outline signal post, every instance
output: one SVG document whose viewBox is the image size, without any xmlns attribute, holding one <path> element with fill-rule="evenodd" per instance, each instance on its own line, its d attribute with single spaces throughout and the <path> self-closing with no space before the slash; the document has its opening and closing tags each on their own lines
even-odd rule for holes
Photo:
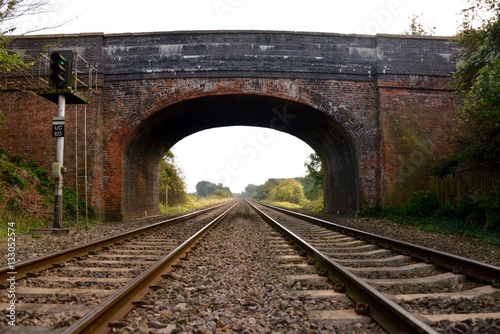
<svg viewBox="0 0 500 334">
<path fill-rule="evenodd" d="M 62 217 L 63 211 L 62 206 L 63 184 L 63 175 L 65 171 L 63 162 L 64 154 L 64 130 L 65 108 L 65 104 L 66 100 L 64 94 L 58 94 L 58 108 L 57 119 L 63 124 L 55 124 L 53 120 L 53 136 L 56 135 L 56 159 L 52 166 L 52 175 L 56 181 L 55 198 L 54 215 L 53 228 L 62 228 Z M 54 131 L 54 127 L 62 127 L 62 130 Z"/>
<path fill-rule="evenodd" d="M 37 94 L 57 104 L 57 117 L 53 117 L 52 132 L 52 136 L 56 138 L 56 158 L 52 165 L 52 175 L 56 181 L 55 192 L 53 229 L 62 229 L 63 205 L 63 176 L 66 170 L 63 163 L 64 155 L 64 138 L 65 116 L 65 108 L 68 100 L 70 104 L 82 104 L 88 102 L 76 95 L 76 81 L 75 79 L 77 71 L 75 64 L 75 53 L 70 50 L 63 50 L 61 51 L 55 51 L 50 54 L 49 75 L 48 82 L 50 89 L 37 91 Z"/>
</svg>

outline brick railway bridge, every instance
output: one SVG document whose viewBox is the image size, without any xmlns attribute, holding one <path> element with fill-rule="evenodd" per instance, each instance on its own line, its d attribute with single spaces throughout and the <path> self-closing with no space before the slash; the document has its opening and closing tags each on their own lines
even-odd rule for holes
<svg viewBox="0 0 500 334">
<path fill-rule="evenodd" d="M 9 45 L 29 59 L 36 59 L 40 53 L 47 55 L 54 50 L 73 49 L 98 70 L 96 85 L 88 105 L 67 105 L 66 114 L 65 149 L 65 186 L 81 184 L 85 171 L 84 166 L 86 153 L 89 198 L 101 217 L 111 222 L 158 214 L 158 165 L 165 152 L 183 138 L 204 129 L 238 125 L 272 128 L 296 136 L 312 147 L 321 158 L 325 173 L 324 184 L 325 210 L 344 214 L 355 213 L 369 205 L 403 202 L 424 185 L 431 166 L 450 151 L 453 117 L 461 103 L 451 90 L 450 73 L 454 70 L 456 45 L 447 38 L 382 35 L 371 36 L 312 33 L 255 31 L 193 31 L 185 32 L 24 36 L 17 38 Z M 51 132 L 52 119 L 57 113 L 57 105 L 31 92 L 47 85 L 33 76 L 3 76 L 0 80 L 3 91 L 0 96 L 0 109 L 3 114 L 0 132 L 0 146 L 12 153 L 20 153 L 33 157 L 48 169 L 55 158 L 55 141 Z M 84 121 L 87 129 L 86 146 L 84 150 Z"/>
</svg>

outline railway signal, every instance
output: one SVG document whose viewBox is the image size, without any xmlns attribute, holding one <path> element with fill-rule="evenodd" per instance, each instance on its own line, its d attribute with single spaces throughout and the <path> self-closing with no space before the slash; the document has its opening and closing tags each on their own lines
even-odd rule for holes
<svg viewBox="0 0 500 334">
<path fill-rule="evenodd" d="M 71 50 L 60 50 L 51 52 L 47 63 L 45 54 L 44 57 L 45 64 L 48 64 L 48 84 L 51 89 L 41 89 L 37 91 L 37 94 L 58 105 L 57 112 L 57 117 L 54 117 L 52 128 L 52 136 L 56 138 L 56 159 L 52 165 L 52 175 L 56 181 L 55 189 L 54 212 L 54 217 L 53 228 L 61 228 L 62 224 L 63 208 L 62 204 L 63 188 L 63 178 L 66 169 L 63 164 L 64 150 L 64 131 L 65 109 L 66 104 L 87 104 L 89 97 L 83 98 L 77 95 L 78 84 L 90 93 L 92 86 L 98 82 L 93 79 L 97 77 L 95 68 L 75 52 Z M 80 59 L 88 69 L 88 73 L 82 71 L 78 71 L 78 63 Z M 89 78 L 89 83 L 87 84 L 78 77 L 79 74 Z"/>
<path fill-rule="evenodd" d="M 50 56 L 49 79 L 49 83 L 50 87 L 57 89 L 67 89 L 73 85 L 73 60 L 74 56 L 73 51 L 68 50 L 66 51 L 58 51 L 52 52 Z"/>
</svg>

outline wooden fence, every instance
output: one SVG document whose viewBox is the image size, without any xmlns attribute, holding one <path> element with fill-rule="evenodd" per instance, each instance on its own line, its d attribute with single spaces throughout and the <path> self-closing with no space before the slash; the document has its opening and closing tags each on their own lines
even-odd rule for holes
<svg viewBox="0 0 500 334">
<path fill-rule="evenodd" d="M 427 190 L 434 194 L 440 203 L 444 203 L 449 202 L 456 205 L 463 197 L 481 195 L 491 191 L 500 189 L 500 170 L 496 170 L 498 171 L 485 173 L 477 172 L 464 172 L 447 175 L 445 178 L 431 177 L 427 183 Z"/>
</svg>

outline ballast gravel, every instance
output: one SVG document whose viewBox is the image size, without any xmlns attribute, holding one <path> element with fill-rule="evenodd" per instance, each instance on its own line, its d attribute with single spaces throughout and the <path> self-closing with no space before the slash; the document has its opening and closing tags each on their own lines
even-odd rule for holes
<svg viewBox="0 0 500 334">
<path fill-rule="evenodd" d="M 113 324 L 113 331 L 119 333 L 200 333 L 204 334 L 219 333 L 385 333 L 378 325 L 371 323 L 366 324 L 357 322 L 336 324 L 328 323 L 318 323 L 308 318 L 308 310 L 322 310 L 353 309 L 356 305 L 349 299 L 334 300 L 330 298 L 318 299 L 297 294 L 296 291 L 311 287 L 288 280 L 283 274 L 284 270 L 275 253 L 269 253 L 270 243 L 268 238 L 274 231 L 255 214 L 236 212 L 219 224 L 211 234 L 197 245 L 193 251 L 147 294 L 125 318 Z M 331 284 L 315 288 L 332 289 Z"/>
</svg>

